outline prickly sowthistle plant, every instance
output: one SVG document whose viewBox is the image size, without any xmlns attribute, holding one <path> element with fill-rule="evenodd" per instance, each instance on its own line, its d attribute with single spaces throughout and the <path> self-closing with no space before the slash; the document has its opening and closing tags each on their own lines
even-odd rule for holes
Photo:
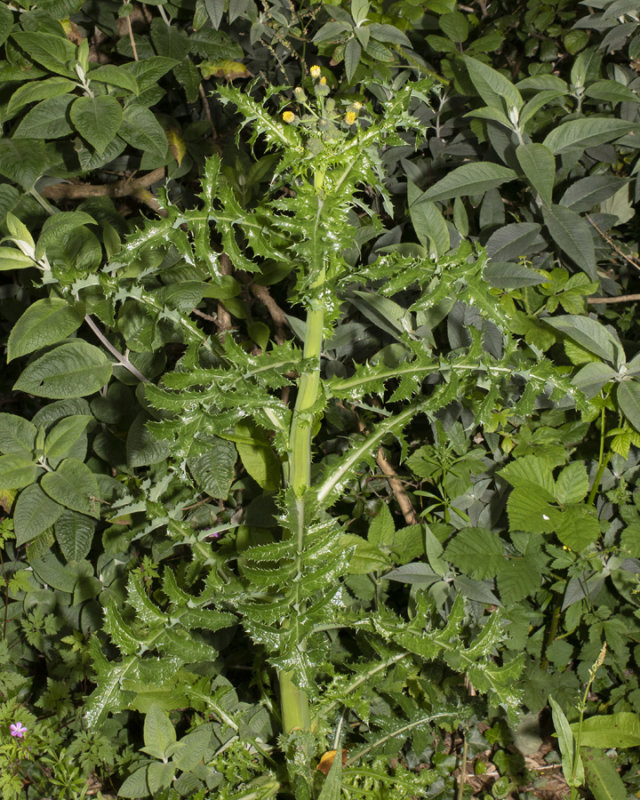
<svg viewBox="0 0 640 800">
<path fill-rule="evenodd" d="M 407 84 L 367 105 L 354 104 L 338 111 L 322 75 L 313 72 L 315 101 L 296 89 L 300 115 L 288 109 L 278 117 L 251 97 L 229 88 L 219 90 L 224 102 L 236 105 L 250 133 L 250 144 L 266 149 L 271 178 L 262 198 L 243 208 L 216 156 L 207 160 L 198 209 L 181 209 L 165 201 L 166 218 L 148 223 L 114 250 L 98 281 L 50 267 L 62 295 L 117 332 L 134 352 L 163 354 L 166 343 L 182 344 L 178 359 L 156 384 L 142 380 L 137 395 L 153 418 L 130 446 L 151 469 L 145 482 L 132 478 L 124 490 L 102 475 L 94 490 L 111 494 L 110 519 L 134 519 L 127 546 L 138 538 L 150 544 L 156 564 L 166 560 L 161 577 L 153 564 L 129 574 L 125 607 L 117 590 L 106 596 L 105 629 L 121 658 L 106 657 L 98 637 L 91 640 L 98 685 L 89 702 L 88 722 L 95 726 L 109 714 L 131 709 L 145 712 L 145 758 L 121 788 L 121 797 L 186 795 L 217 788 L 220 797 L 333 797 L 393 782 L 395 797 L 410 796 L 439 777 L 430 770 L 410 771 L 432 747 L 433 724 L 455 728 L 467 714 L 460 687 L 444 691 L 433 677 L 465 673 L 483 696 L 509 710 L 518 703 L 512 686 L 522 666 L 519 659 L 499 665 L 492 659 L 505 635 L 499 611 L 483 617 L 459 597 L 442 612 L 420 587 L 438 574 L 437 554 L 430 550 L 435 572 L 425 562 L 425 529 L 417 523 L 398 530 L 386 506 L 373 521 L 366 539 L 349 532 L 347 502 L 383 444 L 399 464 L 439 414 L 453 402 L 472 411 L 473 426 L 481 425 L 508 396 L 518 412 L 530 412 L 541 393 L 575 394 L 569 382 L 510 335 L 508 318 L 482 276 L 484 261 L 463 244 L 455 255 L 435 261 L 389 245 L 363 257 L 364 244 L 384 229 L 369 203 L 372 196 L 392 218 L 394 204 L 385 189 L 384 156 L 392 147 L 407 147 L 401 132 L 420 128 L 414 112 L 428 101 L 429 83 Z M 233 297 L 237 282 L 225 267 L 229 260 L 246 285 L 273 286 L 306 319 L 289 318 L 301 344 L 251 328 L 254 345 L 238 329 L 208 337 L 187 315 L 203 299 Z M 401 295 L 408 304 L 394 350 L 372 362 L 327 357 L 348 330 L 348 298 L 362 296 L 384 299 Z M 439 353 L 431 330 L 444 316 L 438 308 L 453 299 L 469 312 L 468 338 L 456 351 Z M 214 526 L 196 510 L 202 495 L 227 499 L 237 451 L 255 482 L 236 483 Z M 354 426 L 352 436 L 328 447 L 327 421 L 332 413 L 353 414 L 353 408 L 366 411 L 369 424 Z M 233 685 L 235 652 L 254 659 L 255 694 L 239 697 Z M 167 711 L 192 709 L 189 731 L 179 741 Z M 151 358 L 120 357 L 121 364 L 140 379 L 140 369 L 162 371 Z M 316 767 L 323 752 L 341 751 L 325 778 Z M 105 541 L 112 556 L 125 546 L 113 531 Z M 405 759 L 392 768 L 385 756 L 402 748 Z M 66 343 L 65 357 L 93 356 Z M 244 509 L 242 492 L 253 492 L 254 503 Z"/>
</svg>

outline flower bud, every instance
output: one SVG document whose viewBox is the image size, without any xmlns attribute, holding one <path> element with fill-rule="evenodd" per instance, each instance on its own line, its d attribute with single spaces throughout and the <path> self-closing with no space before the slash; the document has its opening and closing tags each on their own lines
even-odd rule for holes
<svg viewBox="0 0 640 800">
<path fill-rule="evenodd" d="M 316 65 L 312 65 L 310 69 L 310 73 L 313 79 L 314 78 L 319 78 L 321 74 L 321 70 L 320 66 Z"/>
<path fill-rule="evenodd" d="M 294 96 L 297 102 L 302 103 L 306 101 L 307 97 L 305 92 L 302 87 L 296 87 L 294 90 Z"/>
<path fill-rule="evenodd" d="M 284 122 L 288 123 L 292 123 L 296 120 L 296 116 L 293 112 L 289 111 L 285 111 L 282 115 L 282 118 Z"/>
</svg>

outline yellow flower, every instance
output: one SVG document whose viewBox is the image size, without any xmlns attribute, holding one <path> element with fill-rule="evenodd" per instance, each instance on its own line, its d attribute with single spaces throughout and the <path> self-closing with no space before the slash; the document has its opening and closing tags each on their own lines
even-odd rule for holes
<svg viewBox="0 0 640 800">
<path fill-rule="evenodd" d="M 294 113 L 290 111 L 286 111 L 282 114 L 282 119 L 287 123 L 293 123 L 296 117 Z"/>
<path fill-rule="evenodd" d="M 322 76 L 319 81 L 320 85 L 325 86 L 327 83 L 326 77 Z"/>
<path fill-rule="evenodd" d="M 345 115 L 345 120 L 348 125 L 352 125 L 355 123 L 356 119 L 356 113 L 353 111 L 347 111 Z"/>
<path fill-rule="evenodd" d="M 362 105 L 360 102 L 357 101 L 352 104 L 354 110 L 357 112 L 361 110 L 363 106 Z"/>
<path fill-rule="evenodd" d="M 310 69 L 310 73 L 313 78 L 317 78 L 320 77 L 321 73 L 321 68 L 317 65 L 313 65 Z"/>
</svg>

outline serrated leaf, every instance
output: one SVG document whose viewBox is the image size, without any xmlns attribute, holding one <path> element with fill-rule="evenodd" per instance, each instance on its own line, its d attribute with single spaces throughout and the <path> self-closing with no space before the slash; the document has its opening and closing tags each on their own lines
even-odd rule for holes
<svg viewBox="0 0 640 800">
<path fill-rule="evenodd" d="M 7 111 L 10 115 L 14 115 L 18 111 L 24 106 L 31 103 L 66 94 L 72 91 L 76 88 L 75 82 L 69 79 L 61 77 L 54 77 L 41 81 L 37 81 L 26 83 L 19 87 L 12 95 L 8 103 Z"/>
<path fill-rule="evenodd" d="M 54 525 L 54 533 L 62 554 L 67 562 L 83 560 L 88 555 L 93 539 L 96 524 L 94 520 L 87 516 L 73 511 L 66 510 L 57 520 Z"/>
<path fill-rule="evenodd" d="M 114 140 L 121 124 L 123 113 L 119 103 L 114 97 L 107 95 L 100 95 L 95 97 L 81 97 L 76 99 L 71 106 L 69 114 L 74 127 L 81 136 L 95 149 L 98 154 L 102 154 L 110 143 Z"/>
<path fill-rule="evenodd" d="M 76 79 L 77 77 L 73 69 L 72 65 L 76 63 L 76 47 L 63 35 L 58 36 L 50 33 L 27 31 L 19 31 L 12 34 L 12 37 L 30 58 L 54 73 L 70 78 Z"/>
<path fill-rule="evenodd" d="M 59 459 L 69 455 L 71 450 L 77 441 L 83 434 L 89 424 L 93 421 L 93 417 L 88 415 L 78 415 L 64 418 L 55 424 L 46 437 L 44 445 L 44 453 L 47 459 Z"/>
<path fill-rule="evenodd" d="M 237 454 L 235 444 L 216 437 L 214 440 L 198 446 L 195 452 L 201 451 L 199 455 L 190 455 L 187 459 L 187 466 L 198 486 L 213 498 L 226 499 L 234 476 Z"/>
<path fill-rule="evenodd" d="M 59 298 L 43 298 L 30 305 L 15 324 L 9 336 L 7 357 L 8 361 L 60 341 L 68 336 L 78 328 L 82 322 L 83 316 L 64 300 Z"/>
<path fill-rule="evenodd" d="M 42 487 L 46 494 L 58 503 L 66 508 L 95 517 L 99 517 L 99 491 L 96 477 L 84 463 L 76 459 L 68 458 L 63 461 L 55 471 L 49 472 L 44 475 L 41 482 Z"/>
<path fill-rule="evenodd" d="M 152 705 L 145 718 L 144 727 L 144 738 L 145 746 L 143 750 L 153 757 L 160 759 L 164 759 L 168 748 L 172 744 L 176 742 L 176 732 L 166 712 L 156 705 Z"/>
<path fill-rule="evenodd" d="M 112 371 L 112 364 L 99 348 L 82 341 L 77 341 L 61 345 L 27 366 L 13 388 L 36 396 L 55 399 L 76 398 L 91 394 L 99 390 L 109 381 Z"/>
<path fill-rule="evenodd" d="M 22 491 L 18 498 L 14 512 L 14 522 L 17 544 L 21 545 L 31 541 L 53 525 L 64 512 L 64 508 L 45 494 L 39 485 L 33 484 Z"/>
<path fill-rule="evenodd" d="M 504 558 L 502 542 L 498 534 L 485 528 L 466 528 L 459 531 L 447 547 L 444 554 L 444 558 L 451 562 L 463 572 L 473 578 L 481 580 L 495 577 Z"/>
<path fill-rule="evenodd" d="M 108 84 L 126 89 L 134 94 L 139 94 L 139 88 L 135 78 L 127 69 L 110 64 L 104 64 L 88 72 L 87 77 L 89 81 L 95 81 Z"/>
<path fill-rule="evenodd" d="M 117 134 L 133 147 L 140 150 L 155 162 L 165 162 L 168 150 L 168 142 L 164 130 L 152 112 L 144 106 L 133 104 L 126 107 L 122 116 L 122 123 Z"/>
<path fill-rule="evenodd" d="M 14 136 L 18 138 L 56 139 L 67 136 L 74 131 L 69 122 L 69 108 L 76 96 L 66 95 L 51 97 L 40 102 L 26 114 L 14 132 Z"/>
<path fill-rule="evenodd" d="M 37 431 L 36 426 L 22 417 L 7 413 L 0 413 L 0 452 L 6 454 L 13 454 L 18 455 L 30 461 L 32 458 L 32 452 L 35 446 Z"/>
<path fill-rule="evenodd" d="M 20 489 L 34 482 L 37 475 L 37 467 L 31 458 L 16 454 L 0 455 L 0 490 Z"/>
</svg>

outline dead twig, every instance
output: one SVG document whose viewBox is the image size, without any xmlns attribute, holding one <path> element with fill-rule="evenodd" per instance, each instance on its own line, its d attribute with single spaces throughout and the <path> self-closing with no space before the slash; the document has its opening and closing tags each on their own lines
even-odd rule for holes
<svg viewBox="0 0 640 800">
<path fill-rule="evenodd" d="M 604 297 L 588 298 L 587 302 L 591 304 L 600 304 L 619 303 L 636 301 L 640 300 L 640 294 L 627 294 L 629 295 L 624 295 L 612 297 Z"/>
<path fill-rule="evenodd" d="M 142 190 L 146 189 L 151 185 L 163 179 L 165 175 L 165 167 L 160 167 L 139 178 L 128 177 L 110 184 L 97 185 L 82 183 L 61 183 L 52 184 L 42 188 L 39 192 L 42 197 L 56 201 L 67 199 L 81 199 L 92 197 L 108 196 L 114 198 L 120 198 L 135 195 Z M 147 199 L 143 201 L 149 204 Z"/>
<path fill-rule="evenodd" d="M 589 214 L 585 215 L 591 224 L 605 241 L 608 243 L 615 252 L 637 270 L 640 270 L 640 264 L 621 250 L 615 242 L 606 232 L 602 231 Z"/>
<path fill-rule="evenodd" d="M 262 302 L 272 319 L 275 325 L 275 329 L 274 338 L 277 344 L 281 344 L 285 341 L 286 337 L 285 331 L 289 324 L 285 313 L 276 302 L 271 295 L 267 287 L 256 283 L 251 283 L 250 289 L 254 296 Z"/>
</svg>

